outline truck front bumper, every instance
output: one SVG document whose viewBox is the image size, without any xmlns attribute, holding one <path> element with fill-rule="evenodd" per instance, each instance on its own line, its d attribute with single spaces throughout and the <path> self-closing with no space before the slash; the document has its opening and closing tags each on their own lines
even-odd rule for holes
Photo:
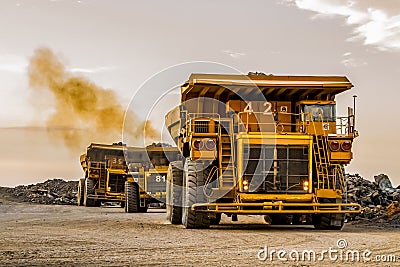
<svg viewBox="0 0 400 267">
<path fill-rule="evenodd" d="M 239 214 L 257 215 L 272 214 L 320 214 L 325 213 L 334 214 L 361 213 L 361 206 L 356 203 L 287 203 L 280 201 L 275 202 L 251 203 L 212 203 L 194 204 L 190 209 L 197 212 L 216 213 Z"/>
</svg>

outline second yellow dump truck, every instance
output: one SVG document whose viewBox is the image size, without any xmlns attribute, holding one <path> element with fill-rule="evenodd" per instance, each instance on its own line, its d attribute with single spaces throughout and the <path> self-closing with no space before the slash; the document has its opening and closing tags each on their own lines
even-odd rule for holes
<svg viewBox="0 0 400 267">
<path fill-rule="evenodd" d="M 346 202 L 346 188 L 344 178 L 344 166 L 350 163 L 353 157 L 352 148 L 354 139 L 357 135 L 355 128 L 355 110 L 349 107 L 347 116 L 337 117 L 335 96 L 352 88 L 352 84 L 346 77 L 330 76 L 279 76 L 250 73 L 247 75 L 192 74 L 181 87 L 181 104 L 166 115 L 166 125 L 184 157 L 184 161 L 171 162 L 169 166 L 167 189 L 167 217 L 174 224 L 181 223 L 187 228 L 207 228 L 211 224 L 218 224 L 223 213 L 236 220 L 239 214 L 250 214 L 265 215 L 265 220 L 272 224 L 312 224 L 319 229 L 341 229 L 344 223 L 345 213 L 360 213 L 360 205 Z"/>
<path fill-rule="evenodd" d="M 180 154 L 177 148 L 169 147 L 164 147 L 160 145 L 151 145 L 145 148 L 128 147 L 120 142 L 110 145 L 92 143 L 87 149 L 86 153 L 80 156 L 80 160 L 85 176 L 84 178 L 80 179 L 78 187 L 78 205 L 90 207 L 96 206 L 100 206 L 102 202 L 119 202 L 126 212 L 146 212 L 149 205 L 154 203 L 158 203 L 163 206 L 165 202 L 166 177 L 169 161 L 178 159 Z"/>
</svg>

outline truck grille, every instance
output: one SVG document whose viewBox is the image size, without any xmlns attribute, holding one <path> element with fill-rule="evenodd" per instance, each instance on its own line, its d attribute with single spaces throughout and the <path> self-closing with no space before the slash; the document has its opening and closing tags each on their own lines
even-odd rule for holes
<svg viewBox="0 0 400 267">
<path fill-rule="evenodd" d="M 147 192 L 151 192 L 151 195 L 154 196 L 158 193 L 161 194 L 166 192 L 166 174 L 164 173 L 153 173 L 148 176 L 147 177 Z"/>
<path fill-rule="evenodd" d="M 205 121 L 197 120 L 194 122 L 195 132 L 196 133 L 208 133 L 209 131 L 209 121 Z"/>
<path fill-rule="evenodd" d="M 272 145 L 247 145 L 244 149 L 244 164 L 245 168 L 244 175 L 244 179 L 247 179 L 250 183 L 250 191 L 257 192 L 271 192 L 275 193 L 280 192 L 284 193 L 287 192 L 293 192 L 306 193 L 303 190 L 303 182 L 309 179 L 309 165 L 308 146 L 290 145 L 277 145 L 276 147 Z"/>
<path fill-rule="evenodd" d="M 110 174 L 108 183 L 108 187 L 112 188 L 111 189 L 110 192 L 113 193 L 124 193 L 124 189 L 126 178 L 126 176 L 124 175 Z"/>
</svg>

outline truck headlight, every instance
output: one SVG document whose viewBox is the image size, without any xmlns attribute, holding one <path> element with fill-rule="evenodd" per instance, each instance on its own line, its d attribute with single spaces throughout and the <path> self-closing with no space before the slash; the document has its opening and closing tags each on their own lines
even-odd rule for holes
<svg viewBox="0 0 400 267">
<path fill-rule="evenodd" d="M 346 151 L 350 151 L 352 147 L 352 143 L 349 141 L 344 141 L 341 145 L 342 150 L 348 152 Z"/>
<path fill-rule="evenodd" d="M 303 189 L 304 191 L 308 191 L 309 187 L 309 182 L 308 181 L 304 181 L 303 184 Z"/>
<path fill-rule="evenodd" d="M 205 146 L 207 150 L 214 150 L 216 146 L 216 144 L 214 140 L 210 139 L 209 139 L 205 141 Z"/>
<path fill-rule="evenodd" d="M 249 184 L 248 180 L 244 180 L 243 183 L 243 189 L 244 191 L 248 191 L 249 188 Z"/>
<path fill-rule="evenodd" d="M 204 143 L 202 142 L 203 141 L 198 139 L 194 141 L 193 144 L 193 148 L 195 148 L 197 150 L 202 150 L 204 146 Z"/>
<path fill-rule="evenodd" d="M 338 151 L 340 149 L 340 145 L 338 141 L 334 140 L 335 141 L 330 141 L 329 144 L 330 150 L 334 152 Z"/>
</svg>

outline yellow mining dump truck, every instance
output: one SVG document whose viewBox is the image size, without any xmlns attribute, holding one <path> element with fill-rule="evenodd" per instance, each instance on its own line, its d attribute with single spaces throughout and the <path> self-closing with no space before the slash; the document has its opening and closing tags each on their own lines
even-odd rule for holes
<svg viewBox="0 0 400 267">
<path fill-rule="evenodd" d="M 352 151 L 353 139 L 358 136 L 355 127 L 355 108 L 348 108 L 348 116 L 337 118 L 335 96 L 354 87 L 346 77 L 298 76 L 276 76 L 259 73 L 243 75 L 193 74 L 181 87 L 181 104 L 166 115 L 166 126 L 184 157 L 184 163 L 179 161 L 170 163 L 167 179 L 167 217 L 174 224 L 183 223 L 186 228 L 207 228 L 211 224 L 219 224 L 222 212 L 236 220 L 238 214 L 251 214 L 264 215 L 265 220 L 272 224 L 312 224 L 319 229 L 342 229 L 346 213 L 359 213 L 361 208 L 359 204 L 347 203 L 344 176 L 344 166 L 350 163 L 353 156 Z"/>
<path fill-rule="evenodd" d="M 126 212 L 146 212 L 149 204 L 158 203 L 164 205 L 165 201 L 166 180 L 166 176 L 170 159 L 177 160 L 180 154 L 178 148 L 168 147 L 163 147 L 159 145 L 152 145 L 145 148 L 128 147 L 120 143 L 115 143 L 111 145 L 92 143 L 87 149 L 86 153 L 80 156 L 80 161 L 85 174 L 85 178 L 80 179 L 78 187 L 78 205 L 87 207 L 100 206 L 102 202 L 119 202 Z"/>
</svg>

